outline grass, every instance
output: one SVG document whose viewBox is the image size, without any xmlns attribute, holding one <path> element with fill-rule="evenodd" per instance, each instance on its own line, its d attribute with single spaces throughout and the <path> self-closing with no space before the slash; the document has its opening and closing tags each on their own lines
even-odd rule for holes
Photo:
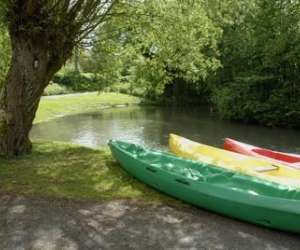
<svg viewBox="0 0 300 250">
<path fill-rule="evenodd" d="M 36 123 L 47 121 L 62 116 L 75 114 L 98 111 L 108 106 L 125 105 L 130 105 L 139 103 L 140 99 L 136 97 L 130 96 L 125 94 L 113 93 L 103 93 L 94 92 L 88 93 L 62 96 L 56 97 L 45 97 L 41 99 L 40 105 L 36 115 L 35 122 Z"/>
<path fill-rule="evenodd" d="M 138 199 L 147 202 L 149 201 L 154 202 L 175 203 L 173 199 L 159 193 L 138 181 L 126 173 L 112 157 L 108 149 L 96 150 L 84 147 L 62 143 L 34 143 L 33 154 L 17 159 L 0 159 L 0 191 L 25 195 L 73 199 L 78 200 L 101 200 L 126 199 Z"/>
<path fill-rule="evenodd" d="M 20 158 L 10 159 L 0 159 L 0 192 L 36 196 L 73 199 L 78 200 L 102 200 L 125 199 L 137 199 L 144 202 L 151 202 L 179 204 L 177 201 L 154 190 L 143 184 L 127 174 L 113 158 L 108 148 L 100 149 L 96 150 L 76 145 L 54 142 L 35 142 L 33 146 L 33 150 L 32 154 Z M 41 122 L 53 119 L 59 116 L 70 115 L 79 113 L 92 112 L 99 110 L 105 106 L 111 106 L 123 104 L 135 104 L 139 102 L 139 99 L 128 95 L 111 93 L 106 94 L 89 93 L 81 95 L 60 96 L 53 98 L 42 98 L 35 122 Z"/>
</svg>

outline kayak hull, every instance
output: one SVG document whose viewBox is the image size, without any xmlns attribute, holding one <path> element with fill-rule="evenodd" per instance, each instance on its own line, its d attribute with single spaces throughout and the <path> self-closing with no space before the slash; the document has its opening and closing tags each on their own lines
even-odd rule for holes
<svg viewBox="0 0 300 250">
<path fill-rule="evenodd" d="M 250 156 L 258 157 L 263 159 L 267 159 L 281 163 L 292 167 L 294 166 L 295 167 L 299 166 L 300 169 L 300 155 L 295 154 L 281 153 L 283 152 L 273 151 L 271 150 L 258 147 L 248 144 L 244 143 L 228 138 L 227 137 L 224 141 L 224 149 L 234 152 Z"/>
<path fill-rule="evenodd" d="M 300 232 L 300 193 L 295 190 L 286 189 L 282 187 L 278 187 L 272 183 L 264 182 L 255 178 L 231 172 L 221 168 L 183 159 L 172 155 L 157 151 L 144 149 L 139 146 L 116 141 L 111 141 L 109 144 L 113 155 L 116 159 L 127 172 L 141 181 L 165 193 L 197 206 L 217 212 L 228 216 L 268 227 L 295 232 Z M 184 171 L 188 170 L 198 171 L 198 176 L 203 176 L 199 179 L 187 175 L 179 174 Z M 177 168 L 178 172 L 168 170 L 171 165 Z M 286 198 L 293 195 L 294 199 Z"/>
</svg>

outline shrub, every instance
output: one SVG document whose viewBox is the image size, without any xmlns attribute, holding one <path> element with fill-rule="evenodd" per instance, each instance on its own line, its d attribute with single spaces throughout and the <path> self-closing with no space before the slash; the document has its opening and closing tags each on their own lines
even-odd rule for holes
<svg viewBox="0 0 300 250">
<path fill-rule="evenodd" d="M 44 93 L 45 96 L 54 95 L 67 94 L 72 92 L 69 90 L 64 86 L 62 86 L 58 84 L 54 83 L 50 83 L 45 90 Z"/>
<path fill-rule="evenodd" d="M 97 79 L 94 75 L 95 74 L 83 73 L 78 73 L 71 71 L 67 71 L 63 73 L 61 72 L 59 73 L 54 76 L 53 81 L 61 85 L 63 85 L 75 91 L 92 91 L 99 90 L 101 89 L 101 85 Z"/>
<path fill-rule="evenodd" d="M 276 79 L 268 77 L 248 77 L 246 78 L 239 78 L 215 90 L 213 95 L 212 100 L 221 116 L 227 119 L 258 123 L 271 126 L 300 127 L 300 100 L 298 97 L 300 94 L 300 88 L 293 83 L 290 82 L 282 83 Z"/>
<path fill-rule="evenodd" d="M 143 87 L 136 86 L 132 86 L 131 84 L 127 82 L 123 82 L 123 83 L 114 84 L 110 86 L 105 88 L 106 91 L 113 92 L 119 92 L 119 93 L 131 95 L 139 97 L 144 97 L 146 93 L 146 89 Z"/>
</svg>

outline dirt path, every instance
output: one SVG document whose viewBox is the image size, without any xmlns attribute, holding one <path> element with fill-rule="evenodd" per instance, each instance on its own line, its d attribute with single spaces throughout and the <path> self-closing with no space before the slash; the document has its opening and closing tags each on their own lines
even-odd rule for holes
<svg viewBox="0 0 300 250">
<path fill-rule="evenodd" d="M 300 249 L 300 236 L 274 231 L 237 221 L 195 208 L 179 208 L 161 205 L 151 206 L 139 205 L 135 202 L 119 201 L 100 203 L 57 200 L 17 197 L 2 195 L 0 199 L 0 250 L 43 249 L 49 250 L 56 249 L 144 249 L 243 249 L 257 249 Z"/>
</svg>

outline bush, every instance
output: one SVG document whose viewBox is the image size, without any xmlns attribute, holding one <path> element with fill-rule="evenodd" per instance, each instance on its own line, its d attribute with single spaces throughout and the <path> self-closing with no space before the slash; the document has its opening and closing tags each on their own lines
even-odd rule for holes
<svg viewBox="0 0 300 250">
<path fill-rule="evenodd" d="M 61 85 L 54 83 L 50 83 L 45 90 L 43 95 L 47 96 L 52 95 L 54 95 L 67 94 L 72 92 L 65 87 L 66 86 L 61 86 Z"/>
<path fill-rule="evenodd" d="M 95 74 L 83 73 L 77 73 L 72 71 L 68 71 L 63 73 L 58 73 L 54 76 L 53 81 L 61 85 L 63 85 L 75 91 L 92 91 L 99 90 L 101 89 L 101 85 L 97 79 L 94 75 Z"/>
<path fill-rule="evenodd" d="M 241 78 L 237 79 L 233 82 L 228 83 L 224 86 L 215 90 L 213 95 L 212 100 L 221 116 L 228 119 L 254 123 L 258 123 L 269 126 L 300 127 L 300 100 L 298 97 L 300 94 L 300 88 L 294 84 L 289 82 L 285 83 L 281 83 L 277 79 L 258 77 L 249 77 L 247 78 Z"/>
<path fill-rule="evenodd" d="M 109 87 L 106 87 L 105 90 L 111 92 L 117 92 L 119 93 L 131 95 L 139 97 L 144 97 L 146 93 L 146 89 L 142 87 L 133 86 L 132 87 L 130 83 L 126 82 L 122 83 L 115 84 Z"/>
</svg>

